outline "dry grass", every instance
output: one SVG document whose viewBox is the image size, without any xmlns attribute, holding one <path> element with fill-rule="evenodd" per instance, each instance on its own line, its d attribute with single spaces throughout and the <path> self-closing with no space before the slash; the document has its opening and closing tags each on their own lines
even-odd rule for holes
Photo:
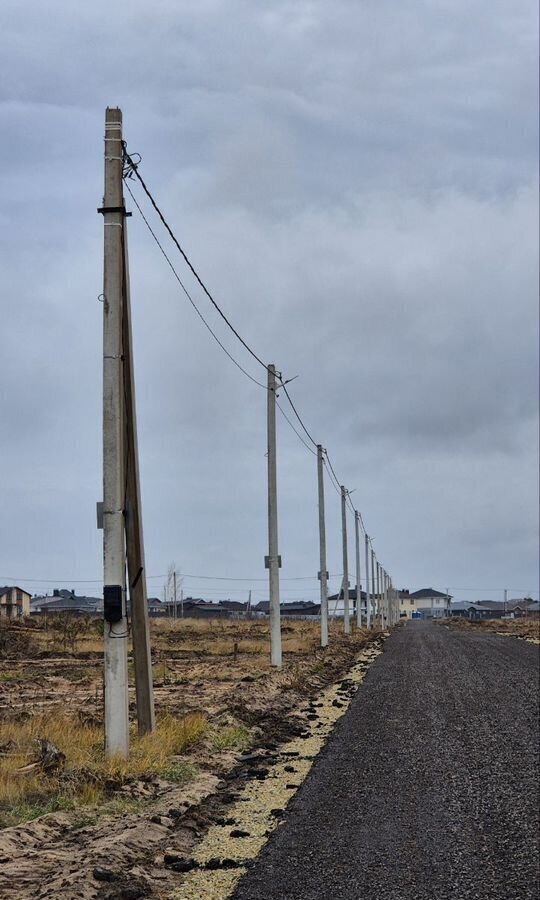
<svg viewBox="0 0 540 900">
<path fill-rule="evenodd" d="M 125 794 L 141 795 L 136 786 L 125 784 L 147 774 L 180 784 L 194 776 L 193 759 L 205 766 L 219 754 L 247 747 L 252 739 L 249 719 L 235 716 L 222 719 L 222 713 L 231 706 L 231 697 L 257 694 L 257 703 L 270 706 L 284 687 L 304 693 L 313 674 L 322 670 L 331 658 L 320 652 L 320 622 L 288 619 L 282 622 L 284 672 L 275 677 L 270 666 L 269 620 L 164 620 L 150 621 L 157 709 L 160 714 L 156 734 L 139 739 L 133 730 L 129 760 L 106 758 L 103 747 L 101 660 L 82 659 L 89 653 L 102 654 L 103 644 L 96 621 L 85 623 L 85 630 L 77 633 L 74 647 L 63 648 L 63 633 L 37 620 L 5 633 L 6 659 L 0 671 L 0 700 L 6 720 L 0 726 L 0 827 L 29 819 L 50 811 L 92 806 L 109 812 L 115 805 L 135 802 Z M 39 767 L 25 772 L 18 771 L 38 759 L 40 738 L 50 740 L 66 757 L 63 771 L 45 774 Z M 362 636 L 355 632 L 349 640 L 343 638 L 341 622 L 330 623 L 332 659 L 346 655 Z M 133 670 L 130 662 L 130 682 L 133 687 Z M 250 687 L 240 683 L 250 680 Z"/>
<path fill-rule="evenodd" d="M 6 748 L 0 772 L 0 823 L 8 824 L 41 814 L 52 809 L 64 809 L 101 803 L 111 787 L 117 787 L 127 780 L 147 775 L 171 776 L 170 780 L 178 782 L 180 769 L 188 777 L 188 768 L 174 759 L 199 741 L 208 729 L 205 717 L 199 714 L 192 714 L 180 719 L 167 716 L 160 718 L 155 733 L 141 738 L 133 733 L 129 761 L 119 757 L 106 757 L 103 746 L 103 732 L 101 728 L 82 725 L 77 717 L 47 713 L 34 716 L 26 722 L 11 722 L 0 725 L 0 746 Z M 39 742 L 43 738 L 49 740 L 66 756 L 64 771 L 47 774 L 38 767 L 28 772 L 19 771 L 37 758 Z"/>
<path fill-rule="evenodd" d="M 442 623 L 454 628 L 473 629 L 498 633 L 530 640 L 538 640 L 540 637 L 540 620 L 532 618 L 514 619 L 500 619 L 470 620 L 466 618 L 456 617 L 452 617 L 448 619 L 441 620 Z"/>
</svg>

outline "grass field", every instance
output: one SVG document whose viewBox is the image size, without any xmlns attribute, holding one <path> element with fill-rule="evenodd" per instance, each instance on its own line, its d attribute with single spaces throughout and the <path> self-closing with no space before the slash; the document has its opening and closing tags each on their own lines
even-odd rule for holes
<svg viewBox="0 0 540 900">
<path fill-rule="evenodd" d="M 284 668 L 278 672 L 269 665 L 269 622 L 262 620 L 155 620 L 151 622 L 153 669 L 157 722 L 156 733 L 139 740 L 136 734 L 132 661 L 130 667 L 131 753 L 128 761 L 104 757 L 101 622 L 80 620 L 73 622 L 32 621 L 23 627 L 15 624 L 0 633 L 0 828 L 29 820 L 48 812 L 88 807 L 107 807 L 125 797 L 125 787 L 138 782 L 183 784 L 202 771 L 223 772 L 231 762 L 232 755 L 256 742 L 266 718 L 280 710 L 284 703 L 294 707 L 305 693 L 346 666 L 369 635 L 359 630 L 346 641 L 337 625 L 331 627 L 331 646 L 323 651 L 319 645 L 319 623 L 307 621 L 287 621 L 283 623 Z M 41 741 L 49 741 L 60 754 L 49 765 L 43 758 Z"/>
<path fill-rule="evenodd" d="M 453 628 L 470 629 L 477 629 L 537 642 L 540 638 L 540 620 L 536 618 L 511 619 L 473 620 L 457 617 L 441 620 L 445 624 Z"/>
</svg>

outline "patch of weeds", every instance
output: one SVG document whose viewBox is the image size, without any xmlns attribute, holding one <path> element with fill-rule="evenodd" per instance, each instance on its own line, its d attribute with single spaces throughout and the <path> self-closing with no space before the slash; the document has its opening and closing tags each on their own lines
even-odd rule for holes
<svg viewBox="0 0 540 900">
<path fill-rule="evenodd" d="M 287 679 L 283 684 L 283 689 L 290 689 L 301 693 L 309 687 L 308 680 L 308 674 L 298 666 L 294 666 L 289 674 Z"/>
<path fill-rule="evenodd" d="M 160 777 L 176 784 L 183 785 L 195 779 L 199 773 L 198 767 L 191 763 L 184 761 L 174 761 L 169 765 L 165 766 L 160 772 Z"/>
<path fill-rule="evenodd" d="M 139 800 L 129 797 L 118 797 L 112 799 L 103 805 L 99 811 L 100 815 L 113 815 L 113 816 L 140 812 L 144 810 L 147 804 L 144 800 Z"/>
<path fill-rule="evenodd" d="M 5 682 L 30 680 L 33 676 L 32 673 L 22 669 L 20 670 L 12 670 L 0 671 L 0 683 Z"/>
<path fill-rule="evenodd" d="M 97 812 L 86 812 L 83 810 L 79 810 L 70 823 L 72 830 L 81 830 L 87 827 L 93 826 L 97 824 L 99 820 L 99 816 Z"/>
<path fill-rule="evenodd" d="M 19 823 L 32 821 L 44 815 L 55 812 L 71 810 L 75 808 L 75 803 L 73 797 L 66 796 L 61 794 L 53 798 L 31 801 L 22 801 L 16 804 L 10 810 L 2 810 L 0 813 L 0 827 L 5 828 Z"/>
<path fill-rule="evenodd" d="M 250 737 L 248 729 L 241 725 L 236 726 L 228 726 L 212 732 L 210 736 L 210 742 L 213 747 L 218 750 L 238 749 L 242 749 L 246 747 L 250 744 Z"/>
</svg>

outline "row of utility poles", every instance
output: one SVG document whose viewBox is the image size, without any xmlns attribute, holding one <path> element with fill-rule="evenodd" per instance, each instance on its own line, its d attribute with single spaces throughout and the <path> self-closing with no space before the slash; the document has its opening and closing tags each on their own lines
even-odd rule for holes
<svg viewBox="0 0 540 900">
<path fill-rule="evenodd" d="M 146 580 L 139 477 L 129 281 L 126 213 L 123 191 L 124 148 L 121 110 L 107 107 L 105 119 L 105 182 L 103 206 L 98 210 L 104 217 L 103 345 L 103 502 L 98 504 L 98 521 L 103 529 L 104 589 L 104 651 L 105 747 L 107 754 L 127 756 L 129 748 L 128 685 L 128 589 L 130 602 L 138 729 L 141 735 L 153 731 L 155 726 Z M 279 668 L 282 664 L 278 531 L 276 434 L 276 393 L 279 388 L 275 365 L 267 365 L 268 555 L 264 560 L 269 573 L 271 664 Z M 369 537 L 365 533 L 366 626 L 382 628 L 395 623 L 400 615 L 391 579 L 376 559 Z M 317 448 L 317 477 L 318 481 L 321 620 L 321 646 L 328 645 L 328 577 L 326 551 L 324 484 L 324 450 L 320 444 Z M 347 635 L 351 630 L 347 529 L 347 490 L 343 485 L 340 492 L 342 517 L 344 629 Z M 360 531 L 360 515 L 355 511 L 356 563 L 356 625 L 362 625 Z M 173 573 L 174 616 L 177 612 L 176 572 Z"/>
<path fill-rule="evenodd" d="M 281 565 L 278 544 L 276 405 L 278 386 L 275 365 L 270 363 L 267 367 L 267 449 L 268 471 L 268 554 L 265 558 L 265 564 L 269 570 L 271 664 L 279 668 L 282 664 L 279 570 Z M 365 532 L 366 604 L 366 628 L 376 627 L 382 628 L 396 624 L 399 618 L 398 593 L 393 587 L 391 578 L 376 558 L 369 536 Z M 321 646 L 326 648 L 329 640 L 328 617 L 328 583 L 329 575 L 327 567 L 324 482 L 324 448 L 317 444 L 318 519 L 319 525 L 319 558 Z M 349 493 L 343 484 L 340 488 L 341 502 L 342 555 L 343 576 L 342 583 L 344 633 L 348 636 L 351 632 L 351 624 L 347 521 L 347 505 Z M 361 578 L 360 513 L 355 509 L 356 613 L 356 626 L 362 627 L 362 582 Z M 371 596 L 369 584 L 369 562 L 371 562 Z"/>
</svg>

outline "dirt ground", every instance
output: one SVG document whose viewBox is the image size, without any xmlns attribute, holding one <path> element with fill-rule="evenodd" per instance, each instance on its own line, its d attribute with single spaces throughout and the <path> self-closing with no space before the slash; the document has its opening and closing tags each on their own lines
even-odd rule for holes
<svg viewBox="0 0 540 900">
<path fill-rule="evenodd" d="M 365 648 L 381 642 L 380 633 L 358 630 L 346 639 L 336 624 L 331 629 L 330 647 L 320 649 L 318 622 L 300 621 L 283 622 L 284 667 L 278 672 L 269 665 L 269 627 L 267 621 L 202 621 L 152 622 L 153 665 L 157 719 L 162 722 L 199 722 L 196 734 L 178 753 L 145 771 L 121 768 L 108 780 L 93 759 L 84 767 L 70 742 L 91 732 L 102 743 L 103 701 L 101 640 L 91 622 L 72 642 L 59 630 L 31 625 L 0 636 L 0 754 L 24 800 L 10 801 L 10 777 L 4 778 L 4 793 L 0 798 L 0 898 L 62 898 L 66 900 L 168 898 L 178 881 L 178 866 L 210 826 L 226 819 L 227 806 L 247 779 L 260 779 L 284 742 L 305 731 L 313 701 L 327 686 L 339 682 Z M 39 721 L 40 738 L 51 738 L 44 730 L 63 721 L 76 723 L 75 739 L 56 727 L 55 747 L 67 758 L 54 777 L 63 792 L 42 798 L 43 786 L 53 775 L 40 764 L 38 796 L 24 795 L 25 780 L 35 776 L 39 754 L 36 740 L 27 743 L 33 721 Z M 84 776 L 85 787 L 66 794 L 65 783 L 79 785 Z M 100 779 L 98 801 L 92 783 Z M 134 689 L 129 706 L 134 719 Z"/>
<path fill-rule="evenodd" d="M 473 620 L 455 617 L 450 619 L 440 620 L 446 625 L 453 628 L 469 630 L 476 630 L 482 632 L 487 632 L 514 637 L 531 641 L 537 643 L 540 639 L 540 620 L 537 618 L 528 618 L 508 620 L 499 619 L 487 620 Z"/>
</svg>

